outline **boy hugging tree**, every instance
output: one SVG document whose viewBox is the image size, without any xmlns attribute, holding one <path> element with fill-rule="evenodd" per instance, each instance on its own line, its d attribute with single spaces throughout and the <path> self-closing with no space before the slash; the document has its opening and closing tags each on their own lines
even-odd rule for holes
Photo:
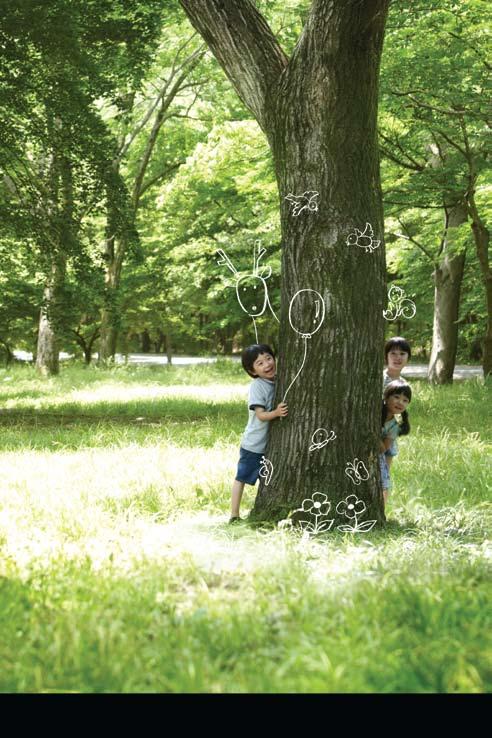
<svg viewBox="0 0 492 738">
<path fill-rule="evenodd" d="M 275 392 L 276 362 L 274 352 L 267 344 L 253 344 L 244 349 L 241 359 L 243 368 L 253 379 L 249 389 L 248 405 L 249 413 L 249 419 L 241 440 L 240 453 L 236 476 L 232 489 L 230 524 L 240 520 L 239 512 L 241 500 L 245 484 L 254 485 L 259 477 L 260 468 L 267 443 L 269 422 L 279 417 L 287 416 L 287 405 L 282 402 L 273 410 L 273 404 Z"/>
</svg>

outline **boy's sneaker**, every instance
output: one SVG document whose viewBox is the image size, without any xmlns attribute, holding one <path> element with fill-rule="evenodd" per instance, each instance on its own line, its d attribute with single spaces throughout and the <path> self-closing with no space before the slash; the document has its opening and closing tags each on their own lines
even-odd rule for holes
<svg viewBox="0 0 492 738">
<path fill-rule="evenodd" d="M 242 520 L 243 519 L 238 516 L 232 516 L 229 520 L 229 524 L 235 524 L 241 522 Z"/>
</svg>

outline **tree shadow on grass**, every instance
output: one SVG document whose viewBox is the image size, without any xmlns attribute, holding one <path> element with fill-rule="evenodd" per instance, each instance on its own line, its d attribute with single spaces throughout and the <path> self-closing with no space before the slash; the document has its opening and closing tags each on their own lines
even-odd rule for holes
<svg viewBox="0 0 492 738">
<path fill-rule="evenodd" d="M 164 441 L 179 445 L 194 446 L 199 436 L 200 445 L 210 446 L 244 426 L 244 403 L 240 401 L 205 402 L 197 399 L 181 398 L 161 398 L 157 400 L 84 404 L 83 408 L 75 403 L 58 404 L 55 408 L 41 409 L 37 408 L 5 409 L 0 411 L 0 450 L 45 449 L 53 450 L 53 442 L 59 447 L 73 449 L 125 445 L 131 443 L 143 446 Z"/>
</svg>

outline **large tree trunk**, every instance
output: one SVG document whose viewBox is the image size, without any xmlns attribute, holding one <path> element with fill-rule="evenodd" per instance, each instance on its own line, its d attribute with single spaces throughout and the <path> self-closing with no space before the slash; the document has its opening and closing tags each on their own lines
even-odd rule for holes
<svg viewBox="0 0 492 738">
<path fill-rule="evenodd" d="M 435 286 L 433 332 L 432 347 L 428 370 L 428 380 L 437 384 L 452 383 L 458 343 L 458 320 L 461 286 L 463 277 L 466 255 L 466 250 L 456 253 L 450 253 L 454 239 L 453 230 L 467 221 L 467 210 L 464 204 L 460 204 L 449 211 L 447 215 L 447 226 L 443 244 L 441 260 L 433 274 Z"/>
<path fill-rule="evenodd" d="M 376 130 L 378 75 L 388 0 L 314 0 L 307 22 L 290 62 L 286 59 L 267 25 L 249 0 L 228 4 L 218 0 L 180 0 L 187 13 L 207 41 L 239 93 L 266 133 L 273 153 L 280 197 L 283 245 L 282 254 L 280 348 L 276 403 L 288 392 L 289 416 L 270 423 L 270 440 L 266 455 L 274 467 L 269 484 L 261 483 L 252 514 L 255 520 L 279 520 L 316 492 L 325 493 L 331 503 L 330 516 L 345 522 L 335 505 L 352 493 L 365 502 L 368 517 L 381 522 L 384 518 L 378 463 L 380 428 L 382 351 L 384 331 L 382 312 L 386 298 L 382 203 Z M 319 211 L 306 209 L 295 216 L 287 195 L 301 195 L 307 191 L 318 191 Z M 346 243 L 351 233 L 364 230 L 367 222 L 374 228 L 373 251 Z M 336 440 L 310 452 L 312 435 L 319 427 L 335 431 Z M 369 472 L 368 479 L 353 482 L 345 473 L 347 463 L 364 462 Z M 319 330 L 315 330 L 322 318 L 322 297 L 327 313 Z M 305 358 L 305 363 L 298 378 L 289 389 Z"/>
</svg>

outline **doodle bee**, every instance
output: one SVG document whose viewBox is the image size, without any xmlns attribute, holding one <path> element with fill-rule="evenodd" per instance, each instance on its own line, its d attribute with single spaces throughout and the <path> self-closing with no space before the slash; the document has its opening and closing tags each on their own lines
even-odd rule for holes
<svg viewBox="0 0 492 738">
<path fill-rule="evenodd" d="M 306 210 L 309 212 L 318 212 L 318 203 L 316 199 L 319 195 L 319 191 L 306 191 L 301 195 L 294 195 L 290 192 L 284 199 L 290 202 L 292 206 L 291 214 L 296 217 L 300 215 L 300 213 Z"/>
<path fill-rule="evenodd" d="M 346 241 L 347 245 L 356 245 L 359 247 L 364 249 L 365 253 L 371 253 L 381 244 L 380 240 L 373 239 L 374 233 L 371 223 L 367 223 L 363 232 L 356 228 L 353 232 L 349 234 Z"/>
</svg>

